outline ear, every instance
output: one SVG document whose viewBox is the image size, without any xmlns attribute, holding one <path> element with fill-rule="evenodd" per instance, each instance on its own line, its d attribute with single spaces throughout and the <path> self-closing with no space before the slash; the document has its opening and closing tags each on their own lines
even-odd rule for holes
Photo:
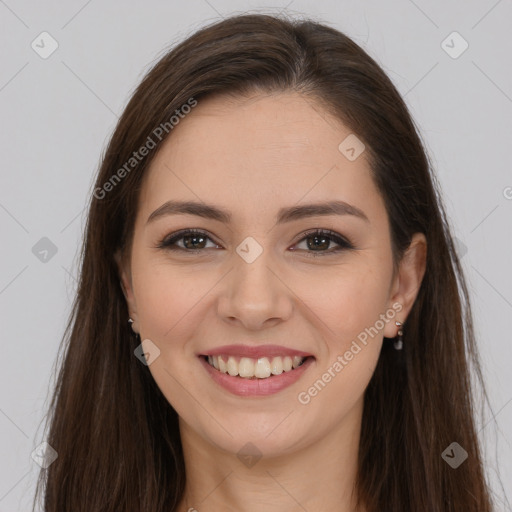
<svg viewBox="0 0 512 512">
<path fill-rule="evenodd" d="M 404 254 L 400 262 L 398 271 L 392 283 L 390 296 L 388 307 L 392 309 L 392 305 L 397 303 L 401 305 L 402 309 L 394 308 L 397 311 L 396 320 L 404 323 L 416 299 L 425 273 L 426 267 L 427 241 L 423 233 L 415 233 L 412 238 L 411 242 Z M 384 337 L 393 338 L 397 335 L 398 328 L 394 322 L 387 322 L 384 332 Z"/>
<path fill-rule="evenodd" d="M 133 321 L 130 326 L 135 333 L 140 333 L 138 318 L 136 303 L 133 291 L 130 263 L 119 250 L 113 255 L 117 265 L 120 278 L 120 284 L 127 303 L 127 305 L 129 316 Z"/>
</svg>

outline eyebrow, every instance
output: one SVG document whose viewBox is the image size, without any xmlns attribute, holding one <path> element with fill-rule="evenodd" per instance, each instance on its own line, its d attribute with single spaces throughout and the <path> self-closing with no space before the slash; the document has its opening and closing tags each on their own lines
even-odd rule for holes
<svg viewBox="0 0 512 512">
<path fill-rule="evenodd" d="M 334 200 L 322 203 L 309 204 L 282 208 L 279 210 L 275 220 L 276 224 L 281 224 L 313 216 L 342 215 L 349 215 L 354 216 L 368 222 L 370 221 L 363 211 L 358 208 L 343 201 Z M 218 221 L 227 224 L 231 223 L 232 217 L 231 213 L 214 205 L 192 201 L 176 201 L 170 200 L 151 213 L 147 220 L 146 224 L 164 216 L 171 215 L 188 214 Z"/>
</svg>

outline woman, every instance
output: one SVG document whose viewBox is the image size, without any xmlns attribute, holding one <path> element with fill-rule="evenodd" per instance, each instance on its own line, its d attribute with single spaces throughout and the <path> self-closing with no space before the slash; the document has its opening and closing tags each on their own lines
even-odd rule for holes
<svg viewBox="0 0 512 512">
<path fill-rule="evenodd" d="M 466 286 L 425 151 L 404 102 L 381 68 L 355 43 L 336 30 L 311 21 L 293 22 L 261 14 L 232 17 L 200 30 L 163 57 L 144 78 L 121 117 L 103 159 L 90 204 L 79 289 L 67 333 L 67 347 L 52 403 L 47 441 L 59 455 L 40 478 L 45 480 L 45 511 L 275 511 L 491 511 L 474 422 L 469 367 L 472 363 L 481 382 Z"/>
</svg>

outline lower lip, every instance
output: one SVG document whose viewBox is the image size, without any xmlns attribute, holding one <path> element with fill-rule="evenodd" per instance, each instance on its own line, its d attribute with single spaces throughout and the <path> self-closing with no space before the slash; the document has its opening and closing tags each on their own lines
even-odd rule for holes
<svg viewBox="0 0 512 512">
<path fill-rule="evenodd" d="M 314 357 L 308 357 L 302 365 L 290 371 L 281 373 L 280 375 L 273 375 L 264 379 L 250 379 L 237 376 L 234 377 L 228 374 L 221 372 L 213 367 L 206 361 L 204 357 L 200 356 L 199 358 L 207 371 L 215 382 L 225 389 L 234 394 L 240 396 L 267 396 L 279 392 L 297 381 L 314 361 Z"/>
</svg>

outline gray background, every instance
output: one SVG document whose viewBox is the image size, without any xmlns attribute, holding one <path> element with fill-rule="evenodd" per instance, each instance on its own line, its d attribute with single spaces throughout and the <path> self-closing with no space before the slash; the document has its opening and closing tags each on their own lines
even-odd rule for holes
<svg viewBox="0 0 512 512">
<path fill-rule="evenodd" d="M 404 97 L 418 125 L 437 172 L 471 289 L 479 345 L 493 410 L 486 409 L 477 427 L 487 449 L 487 467 L 499 505 L 497 510 L 512 510 L 502 502 L 512 495 L 512 389 L 510 320 L 512 316 L 512 275 L 509 270 L 512 226 L 512 188 L 511 161 L 512 105 L 511 38 L 512 4 L 511 0 L 453 1 L 396 0 L 385 2 L 373 1 L 295 0 L 275 1 L 193 0 L 189 2 L 76 0 L 65 2 L 0 0 L 0 107 L 2 123 L 0 210 L 1 241 L 0 303 L 3 356 L 0 360 L 0 512 L 29 510 L 38 468 L 30 455 L 42 440 L 42 425 L 55 358 L 76 287 L 77 255 L 85 218 L 84 208 L 102 151 L 127 100 L 148 67 L 164 50 L 205 24 L 232 13 L 246 11 L 276 13 L 285 9 L 292 15 L 305 15 L 328 23 L 350 35 L 380 63 Z M 30 45 L 45 30 L 58 42 L 58 49 L 44 60 Z M 454 30 L 470 45 L 457 59 L 449 55 L 441 44 Z M 447 39 L 452 54 L 462 48 L 460 39 Z M 505 489 L 501 489 L 495 477 L 499 469 Z M 54 254 L 42 237 L 47 237 L 58 251 Z"/>
</svg>

